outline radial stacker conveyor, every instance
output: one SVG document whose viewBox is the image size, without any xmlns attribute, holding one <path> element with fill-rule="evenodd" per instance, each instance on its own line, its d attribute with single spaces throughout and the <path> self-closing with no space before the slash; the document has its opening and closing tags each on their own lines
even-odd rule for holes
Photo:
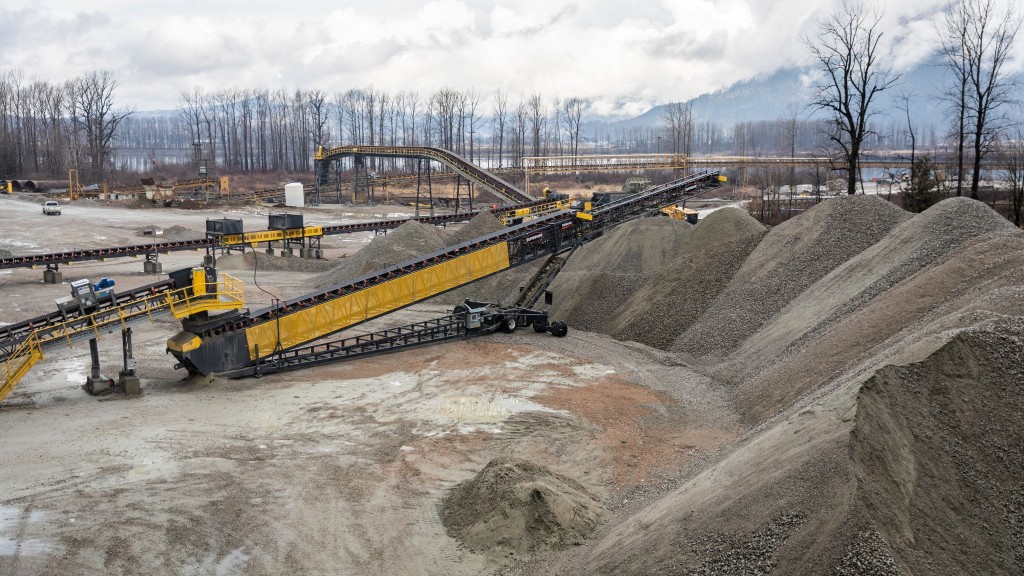
<svg viewBox="0 0 1024 576">
<path fill-rule="evenodd" d="M 618 224 L 637 217 L 656 213 L 660 208 L 719 184 L 718 172 L 700 172 L 590 211 L 561 210 L 343 284 L 255 311 L 246 311 L 240 281 L 204 267 L 173 272 L 170 279 L 118 294 L 111 305 L 67 318 L 57 312 L 0 329 L 0 400 L 4 397 L 31 366 L 42 358 L 43 348 L 94 336 L 157 314 L 168 313 L 182 320 L 182 331 L 167 341 L 167 351 L 190 373 L 243 377 L 293 369 L 474 334 L 526 325 L 557 335 L 565 335 L 565 323 L 549 322 L 547 315 L 519 304 L 509 307 L 467 301 L 463 308 L 444 318 L 327 342 L 327 337 L 354 326 L 507 269 L 543 258 L 549 262 L 531 282 L 546 285 L 564 262 L 564 254 Z M 538 292 L 527 287 L 523 295 Z"/>
</svg>

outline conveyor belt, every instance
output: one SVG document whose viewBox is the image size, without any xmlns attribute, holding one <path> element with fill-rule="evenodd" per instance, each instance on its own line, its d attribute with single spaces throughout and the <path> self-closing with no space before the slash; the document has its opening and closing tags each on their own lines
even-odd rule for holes
<svg viewBox="0 0 1024 576">
<path fill-rule="evenodd" d="M 501 198 L 515 205 L 533 202 L 535 199 L 508 182 L 468 161 L 455 153 L 439 148 L 420 146 L 343 146 L 330 149 L 318 150 L 314 158 L 320 172 L 320 163 L 352 156 L 365 156 L 411 158 L 419 158 L 441 162 L 462 176 L 488 189 Z"/>
<path fill-rule="evenodd" d="M 0 269 L 6 269 L 65 264 L 76 262 L 102 260 L 107 258 L 126 257 L 150 254 L 164 254 L 177 251 L 200 250 L 213 246 L 213 241 L 207 238 L 102 248 L 86 249 L 44 254 L 0 258 Z M 469 221 L 480 212 L 465 212 L 463 213 L 372 221 L 349 224 L 322 226 L 323 235 L 333 235 L 394 229 L 411 220 L 427 224 L 442 225 Z M 541 208 L 553 202 L 541 199 L 520 205 L 514 208 L 500 208 L 489 210 L 498 217 L 504 218 L 519 211 Z"/>
<path fill-rule="evenodd" d="M 9 356 L 12 351 L 32 334 L 36 333 L 44 349 L 53 342 L 61 343 L 68 334 L 75 331 L 75 320 L 82 316 L 76 311 L 69 311 L 66 315 L 57 310 L 31 319 L 0 327 L 0 360 Z M 96 319 L 102 321 L 108 313 L 113 314 L 115 310 L 127 307 L 126 312 L 141 310 L 144 316 L 146 313 L 144 301 L 151 297 L 164 295 L 175 287 L 170 278 L 134 289 L 115 293 L 114 303 L 106 302 L 96 311 Z"/>
<path fill-rule="evenodd" d="M 288 301 L 276 306 L 233 317 L 222 322 L 206 322 L 200 326 L 183 323 L 184 332 L 168 342 L 168 350 L 191 372 L 206 374 L 238 371 L 254 365 L 264 358 L 301 346 L 334 333 L 501 271 L 559 251 L 597 236 L 606 228 L 642 215 L 654 208 L 666 205 L 718 183 L 718 172 L 705 172 L 652 189 L 588 214 L 589 221 L 578 219 L 573 211 L 559 212 L 464 243 L 319 292 Z"/>
</svg>

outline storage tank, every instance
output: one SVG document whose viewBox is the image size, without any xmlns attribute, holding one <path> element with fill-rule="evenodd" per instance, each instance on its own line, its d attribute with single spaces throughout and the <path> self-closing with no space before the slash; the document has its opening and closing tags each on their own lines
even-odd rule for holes
<svg viewBox="0 0 1024 576">
<path fill-rule="evenodd" d="M 303 185 L 300 183 L 290 183 L 285 185 L 285 205 L 289 207 L 304 207 L 304 196 Z"/>
</svg>

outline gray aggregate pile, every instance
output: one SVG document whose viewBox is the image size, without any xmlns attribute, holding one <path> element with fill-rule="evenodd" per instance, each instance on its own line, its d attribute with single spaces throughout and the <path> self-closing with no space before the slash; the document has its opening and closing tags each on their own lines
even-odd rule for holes
<svg viewBox="0 0 1024 576">
<path fill-rule="evenodd" d="M 296 256 L 288 257 L 269 255 L 262 251 L 247 251 L 244 255 L 238 254 L 233 254 L 217 257 L 217 267 L 226 270 L 267 271 L 283 271 L 313 273 L 331 271 L 338 263 L 333 261 L 301 258 Z"/>
<path fill-rule="evenodd" d="M 619 225 L 603 236 L 579 248 L 555 279 L 550 288 L 555 298 L 550 310 L 552 318 L 567 321 L 570 327 L 597 332 L 605 332 L 605 327 L 611 316 L 653 275 L 673 261 L 673 257 L 683 246 L 688 232 L 693 226 L 665 216 L 639 219 Z"/>
<path fill-rule="evenodd" d="M 454 245 L 502 230 L 505 226 L 494 215 L 487 211 L 479 213 L 467 223 L 453 232 L 450 236 L 449 244 Z"/>
<path fill-rule="evenodd" d="M 153 229 L 160 227 L 148 226 L 137 229 L 135 233 L 136 236 L 145 237 L 148 241 L 157 242 L 163 242 L 187 240 L 198 239 L 204 237 L 204 233 L 200 232 L 178 225 L 174 225 L 167 228 L 162 229 L 162 233 L 158 235 L 152 233 Z"/>
<path fill-rule="evenodd" d="M 353 255 L 341 261 L 332 269 L 310 280 L 312 288 L 323 288 L 349 282 L 359 277 L 388 268 L 405 261 L 421 257 L 444 249 L 448 244 L 449 239 L 443 231 L 434 226 L 413 221 L 408 221 L 385 235 L 376 237 L 368 244 Z"/>
<path fill-rule="evenodd" d="M 606 327 L 608 333 L 617 339 L 636 341 L 664 350 L 706 310 L 765 235 L 766 229 L 746 212 L 735 208 L 725 208 L 712 213 L 693 227 L 665 265 L 656 268 L 642 280 L 637 290 L 611 316 Z"/>
<path fill-rule="evenodd" d="M 770 318 L 780 311 L 795 297 L 834 269 L 881 239 L 899 224 L 911 218 L 910 214 L 878 196 L 853 195 L 839 197 L 825 201 L 804 214 L 773 228 L 750 255 L 728 285 L 705 311 L 698 308 L 695 312 L 700 315 L 684 337 L 680 338 L 674 349 L 695 356 L 726 355 L 755 332 Z"/>
</svg>

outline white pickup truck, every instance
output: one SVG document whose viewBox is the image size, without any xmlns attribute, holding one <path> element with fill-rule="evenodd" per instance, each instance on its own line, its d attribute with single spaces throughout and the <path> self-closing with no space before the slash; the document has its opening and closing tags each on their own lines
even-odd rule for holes
<svg viewBox="0 0 1024 576">
<path fill-rule="evenodd" d="M 61 208 L 59 203 L 55 201 L 46 201 L 43 205 L 42 210 L 44 215 L 61 215 Z"/>
</svg>

